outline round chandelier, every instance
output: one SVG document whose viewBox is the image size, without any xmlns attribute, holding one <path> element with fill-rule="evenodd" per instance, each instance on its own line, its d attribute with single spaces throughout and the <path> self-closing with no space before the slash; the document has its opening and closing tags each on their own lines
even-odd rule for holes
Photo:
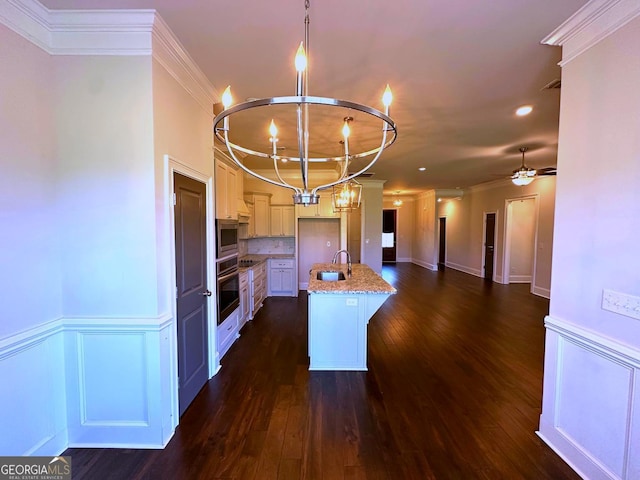
<svg viewBox="0 0 640 480">
<path fill-rule="evenodd" d="M 232 160 L 245 172 L 265 182 L 293 190 L 294 204 L 310 205 L 319 203 L 319 192 L 352 180 L 366 171 L 376 163 L 385 149 L 397 139 L 397 127 L 389 115 L 392 94 L 388 84 L 382 96 L 384 112 L 359 103 L 327 97 L 310 96 L 308 91 L 309 77 L 308 67 L 309 51 L 309 0 L 305 0 L 305 36 L 295 55 L 296 83 L 295 95 L 253 99 L 233 105 L 230 88 L 226 88 L 222 96 L 223 110 L 214 117 L 214 130 L 216 138 L 224 144 Z M 336 169 L 338 179 L 326 183 L 318 182 L 315 186 L 310 180 L 310 164 L 328 164 Z M 248 160 L 262 159 L 274 169 L 273 177 L 269 177 L 249 168 Z M 363 141 L 354 142 L 359 148 L 350 147 L 350 137 L 357 116 L 357 124 L 363 123 Z M 334 124 L 337 133 L 342 125 L 341 139 L 338 143 L 329 138 Z M 291 169 L 285 169 L 294 162 L 299 164 L 299 177 L 290 178 Z M 365 166 L 356 168 L 351 174 L 349 167 L 357 160 L 364 160 Z M 278 123 L 291 126 L 279 136 Z M 265 134 L 256 133 L 256 128 L 269 132 L 268 141 Z M 295 155 L 284 154 L 289 150 L 296 151 Z M 313 121 L 313 138 L 310 127 Z M 264 172 L 262 167 L 255 169 Z M 264 119 L 264 127 L 260 126 Z"/>
<path fill-rule="evenodd" d="M 522 164 L 520 168 L 513 171 L 511 178 L 513 183 L 518 186 L 524 186 L 530 184 L 535 178 L 537 174 L 536 170 L 525 166 L 524 162 L 524 158 L 525 152 L 529 149 L 526 147 L 522 147 L 518 150 L 522 153 Z"/>
</svg>

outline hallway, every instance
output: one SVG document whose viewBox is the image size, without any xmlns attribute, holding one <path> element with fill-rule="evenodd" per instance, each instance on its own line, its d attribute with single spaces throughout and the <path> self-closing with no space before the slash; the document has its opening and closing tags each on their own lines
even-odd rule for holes
<svg viewBox="0 0 640 480">
<path fill-rule="evenodd" d="M 408 263 L 383 266 L 383 277 L 398 289 L 398 294 L 389 298 L 369 323 L 369 372 L 309 372 L 307 354 L 306 293 L 296 298 L 270 297 L 253 321 L 244 326 L 240 338 L 222 360 L 222 370 L 206 385 L 184 415 L 170 444 L 163 450 L 69 449 L 63 455 L 71 455 L 75 479 L 231 479 L 246 480 L 287 479 L 462 479 L 576 479 L 580 478 L 535 435 L 540 413 L 544 338 L 543 318 L 548 311 L 548 300 L 529 294 L 527 284 L 500 285 L 450 269 L 436 273 Z"/>
</svg>

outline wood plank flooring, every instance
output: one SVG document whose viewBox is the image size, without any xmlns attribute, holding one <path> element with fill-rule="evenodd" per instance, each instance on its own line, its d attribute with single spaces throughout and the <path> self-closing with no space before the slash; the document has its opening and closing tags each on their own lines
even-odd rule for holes
<svg viewBox="0 0 640 480">
<path fill-rule="evenodd" d="M 309 372 L 307 352 L 306 293 L 297 298 L 269 298 L 255 319 L 244 327 L 241 337 L 222 360 L 222 369 L 203 389 L 184 415 L 170 444 L 163 450 L 68 449 L 64 454 L 72 456 L 74 479 L 222 479 L 255 480 L 323 479 L 328 480 L 393 479 L 504 479 L 559 480 L 580 478 L 536 436 L 541 400 L 544 336 L 543 319 L 548 310 L 548 301 L 530 294 L 528 285 L 499 285 L 456 271 L 432 272 L 411 264 L 384 265 L 383 276 L 398 289 L 373 318 L 369 326 L 368 372 Z"/>
</svg>

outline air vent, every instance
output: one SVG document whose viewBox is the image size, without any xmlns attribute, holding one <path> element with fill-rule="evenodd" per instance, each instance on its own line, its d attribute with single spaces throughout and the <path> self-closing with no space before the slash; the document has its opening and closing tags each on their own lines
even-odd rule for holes
<svg viewBox="0 0 640 480">
<path fill-rule="evenodd" d="M 367 172 L 365 172 L 361 174 L 356 178 L 369 178 L 375 175 L 375 173 Z M 356 172 L 349 172 L 348 175 L 351 175 Z"/>
<path fill-rule="evenodd" d="M 554 79 L 542 88 L 541 90 L 558 89 L 562 88 L 561 87 L 561 80 L 559 79 Z"/>
</svg>

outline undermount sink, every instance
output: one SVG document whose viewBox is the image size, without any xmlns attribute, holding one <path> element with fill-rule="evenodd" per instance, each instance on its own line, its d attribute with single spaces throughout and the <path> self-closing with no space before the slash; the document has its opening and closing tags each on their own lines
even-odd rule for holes
<svg viewBox="0 0 640 480">
<path fill-rule="evenodd" d="M 316 278 L 322 281 L 341 281 L 346 279 L 344 273 L 341 271 L 318 271 Z"/>
</svg>

